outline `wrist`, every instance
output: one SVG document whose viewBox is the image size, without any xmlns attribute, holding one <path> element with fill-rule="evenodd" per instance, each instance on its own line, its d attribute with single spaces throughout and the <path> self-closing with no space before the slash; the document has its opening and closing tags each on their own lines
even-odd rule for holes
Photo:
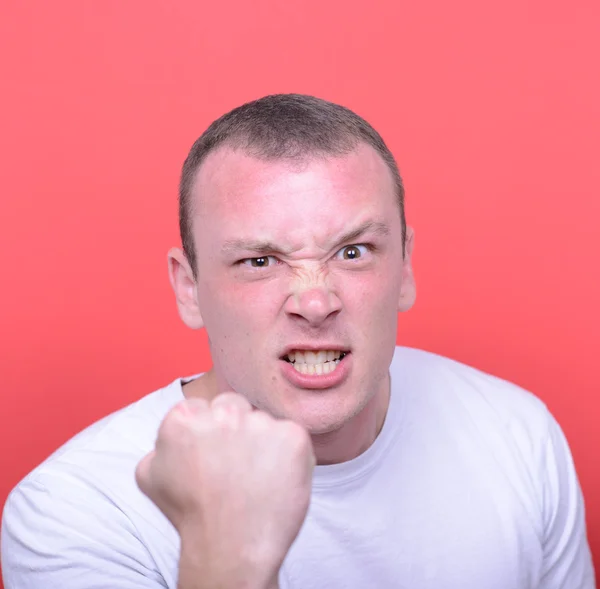
<svg viewBox="0 0 600 589">
<path fill-rule="evenodd" d="M 181 537 L 181 546 L 179 566 L 179 578 L 178 589 L 279 589 L 278 580 L 279 566 L 256 562 L 250 558 L 244 557 L 243 550 L 223 549 L 217 538 L 205 539 L 188 536 Z"/>
</svg>

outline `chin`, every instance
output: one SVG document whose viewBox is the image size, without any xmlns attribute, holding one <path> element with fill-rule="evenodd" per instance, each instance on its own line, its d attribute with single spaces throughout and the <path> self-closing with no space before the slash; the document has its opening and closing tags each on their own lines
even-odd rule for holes
<svg viewBox="0 0 600 589">
<path fill-rule="evenodd" d="M 327 399 L 323 395 L 316 398 L 303 400 L 302 404 L 297 404 L 293 407 L 286 408 L 285 417 L 301 425 L 312 435 L 321 435 L 331 433 L 340 429 L 357 415 L 365 404 L 357 402 L 352 403 L 344 402 L 333 399 Z"/>
</svg>

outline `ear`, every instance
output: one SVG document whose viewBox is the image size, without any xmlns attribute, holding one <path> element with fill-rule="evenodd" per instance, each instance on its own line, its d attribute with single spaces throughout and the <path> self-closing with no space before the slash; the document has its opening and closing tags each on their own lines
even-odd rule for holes
<svg viewBox="0 0 600 589">
<path fill-rule="evenodd" d="M 413 306 L 416 298 L 416 286 L 412 266 L 412 256 L 414 245 L 414 232 L 411 227 L 407 227 L 405 245 L 405 251 L 402 263 L 402 280 L 398 308 L 399 312 L 406 312 Z"/>
<path fill-rule="evenodd" d="M 172 248 L 168 254 L 168 262 L 170 282 L 176 298 L 179 314 L 184 323 L 192 329 L 201 329 L 204 325 L 199 306 L 197 295 L 197 284 L 191 267 L 183 251 L 178 248 Z"/>
</svg>

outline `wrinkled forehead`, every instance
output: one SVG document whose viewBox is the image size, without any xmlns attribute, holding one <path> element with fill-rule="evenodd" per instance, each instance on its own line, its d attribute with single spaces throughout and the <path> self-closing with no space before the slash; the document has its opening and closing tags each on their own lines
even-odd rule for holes
<svg viewBox="0 0 600 589">
<path fill-rule="evenodd" d="M 372 147 L 360 144 L 354 151 L 341 156 L 317 156 L 280 160 L 259 159 L 241 151 L 225 147 L 210 153 L 198 171 L 192 194 L 193 218 L 199 239 L 206 234 L 213 241 L 231 239 L 233 232 L 249 237 L 301 243 L 312 240 L 325 241 L 328 235 L 339 233 L 350 225 L 367 221 L 371 218 L 384 219 L 399 215 L 397 197 L 392 174 L 383 160 Z"/>
</svg>

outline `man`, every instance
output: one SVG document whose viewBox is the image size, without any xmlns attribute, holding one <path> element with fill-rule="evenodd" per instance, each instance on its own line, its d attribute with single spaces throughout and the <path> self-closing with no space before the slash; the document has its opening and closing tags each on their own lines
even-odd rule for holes
<svg viewBox="0 0 600 589">
<path fill-rule="evenodd" d="M 11 494 L 4 510 L 2 547 L 5 589 L 273 588 L 544 589 L 591 589 L 596 585 L 585 530 L 583 501 L 568 445 L 557 423 L 539 400 L 518 387 L 448 359 L 417 350 L 396 347 L 397 313 L 409 310 L 416 296 L 412 268 L 413 232 L 405 223 L 403 185 L 392 154 L 369 124 L 345 108 L 308 96 L 278 94 L 241 106 L 213 123 L 192 148 L 183 168 L 180 191 L 180 224 L 183 248 L 169 252 L 169 274 L 182 320 L 192 329 L 207 328 L 214 367 L 208 374 L 178 380 L 83 431 L 24 479 Z"/>
</svg>

